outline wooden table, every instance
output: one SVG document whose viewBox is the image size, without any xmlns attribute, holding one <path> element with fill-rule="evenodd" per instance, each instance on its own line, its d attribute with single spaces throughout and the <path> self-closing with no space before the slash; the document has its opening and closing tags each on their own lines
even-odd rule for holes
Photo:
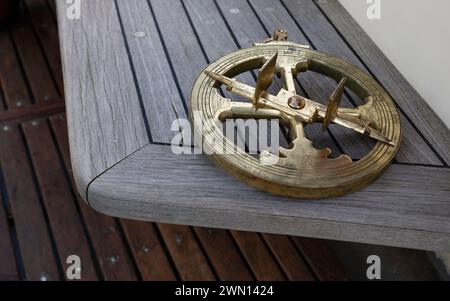
<svg viewBox="0 0 450 301">
<path fill-rule="evenodd" d="M 450 131 L 406 80 L 401 75 L 337 1 L 285 0 L 281 1 L 261 0 L 183 0 L 104 0 L 100 1 L 81 1 L 81 19 L 67 19 L 67 3 L 58 0 L 58 16 L 63 62 L 67 112 L 73 169 L 80 195 L 96 210 L 114 216 L 168 223 L 267 232 L 432 250 L 450 251 Z M 202 156 L 190 155 L 177 156 L 171 152 L 170 143 L 175 133 L 170 130 L 171 122 L 178 117 L 186 117 L 190 90 L 197 75 L 208 63 L 225 54 L 266 39 L 274 28 L 288 29 L 289 39 L 344 58 L 370 74 L 382 84 L 398 105 L 404 134 L 402 144 L 394 163 L 382 177 L 362 191 L 338 198 L 316 201 L 295 200 L 277 197 L 255 190 L 229 176 Z M 343 151 L 358 159 L 370 146 L 368 141 L 333 128 L 329 132 L 333 149 Z M 306 75 L 300 81 L 305 93 L 316 99 L 328 99 L 330 82 Z"/>
</svg>

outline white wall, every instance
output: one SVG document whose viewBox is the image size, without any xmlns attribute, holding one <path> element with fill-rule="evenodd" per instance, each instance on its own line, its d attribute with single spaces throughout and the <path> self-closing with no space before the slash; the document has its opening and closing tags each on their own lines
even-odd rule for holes
<svg viewBox="0 0 450 301">
<path fill-rule="evenodd" d="M 367 11 L 373 0 L 339 0 L 342 4 L 369 35 L 404 76 L 416 89 L 446 124 L 450 129 L 450 0 L 379 0 L 381 4 L 381 20 L 368 20 Z"/>
</svg>

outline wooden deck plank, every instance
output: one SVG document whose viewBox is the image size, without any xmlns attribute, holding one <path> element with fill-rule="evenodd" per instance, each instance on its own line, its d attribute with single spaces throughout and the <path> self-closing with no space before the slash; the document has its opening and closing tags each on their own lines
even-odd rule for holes
<svg viewBox="0 0 450 301">
<path fill-rule="evenodd" d="M 256 190 L 230 177 L 225 177 L 225 172 L 215 167 L 201 156 L 180 156 L 167 154 L 167 146 L 149 145 L 123 161 L 94 182 L 89 192 L 89 199 L 93 207 L 100 211 L 114 215 L 161 222 L 168 222 L 220 228 L 240 229 L 265 232 L 374 243 L 432 250 L 448 250 L 450 235 L 448 185 L 450 178 L 450 170 L 445 168 L 414 166 L 394 164 L 375 182 L 363 190 L 342 197 L 311 202 L 273 196 Z M 164 172 L 166 178 L 148 178 L 149 171 L 153 173 Z M 114 188 L 118 183 L 126 183 L 120 191 Z M 177 177 L 176 183 L 164 179 Z M 202 177 L 191 175 L 194 170 Z M 243 202 L 242 195 L 246 196 Z"/>
<path fill-rule="evenodd" d="M 158 224 L 161 233 L 177 268 L 179 274 L 182 280 L 187 281 L 192 281 L 199 280 L 208 281 L 216 279 L 210 266 L 198 243 L 195 239 L 193 231 L 190 227 L 165 224 Z"/>
<path fill-rule="evenodd" d="M 335 281 L 350 280 L 350 276 L 347 270 L 342 265 L 340 261 L 327 243 L 326 241 L 315 239 L 299 237 L 294 237 L 293 240 L 298 248 L 305 254 L 305 258 L 319 279 L 325 281 Z"/>
<path fill-rule="evenodd" d="M 42 209 L 39 196 L 33 178 L 33 174 L 25 147 L 20 126 L 2 126 L 0 142 L 2 167 L 8 198 L 15 224 L 20 249 L 23 259 L 26 280 L 38 280 L 43 279 L 56 280 L 60 279 L 59 270 L 53 252 L 53 248 L 45 215 Z M 2 84 L 5 100 L 9 108 L 25 105 L 29 98 L 26 87 L 22 80 L 22 75 L 17 67 L 18 63 L 10 40 L 7 32 L 1 32 L 0 37 L 0 58 L 0 80 Z"/>
<path fill-rule="evenodd" d="M 309 269 L 305 261 L 300 255 L 288 237 L 283 235 L 263 234 L 264 239 L 274 255 L 277 259 L 289 280 L 296 281 L 310 281 L 315 280 L 314 275 Z"/>
<path fill-rule="evenodd" d="M 124 231 L 136 260 L 137 266 L 144 281 L 156 280 L 159 281 L 171 281 L 176 280 L 176 276 L 172 268 L 167 254 L 162 246 L 157 234 L 154 224 L 138 221 L 126 220 L 122 220 Z"/>
<path fill-rule="evenodd" d="M 40 41 L 40 44 L 46 56 L 46 60 L 52 72 L 53 77 L 61 97 L 63 90 L 63 83 L 61 59 L 60 53 L 57 27 L 55 24 L 53 13 L 46 4 L 46 0 L 27 0 L 25 1 L 28 12 L 27 18 L 30 18 L 34 29 Z M 52 1 L 52 2 L 54 6 L 54 1 Z"/>
<path fill-rule="evenodd" d="M 181 90 L 181 97 L 185 102 L 189 101 L 190 91 L 195 81 L 197 75 L 203 70 L 206 65 L 207 61 L 203 52 L 202 47 L 197 39 L 180 1 L 158 1 L 150 0 L 150 5 L 155 17 L 155 21 L 159 27 L 163 37 L 163 42 L 165 43 L 168 55 L 168 58 L 176 69 L 175 78 L 179 83 Z M 173 17 L 176 14 L 177 20 L 175 23 Z M 183 30 L 178 29 L 183 28 Z"/>
<path fill-rule="evenodd" d="M 66 17 L 66 3 L 62 1 L 57 1 L 59 32 L 61 38 L 62 58 L 64 68 L 66 100 L 68 115 L 69 133 L 72 152 L 72 159 L 76 183 L 81 197 L 86 198 L 86 189 L 91 180 L 112 166 L 144 145 L 149 142 L 141 109 L 140 101 L 132 80 L 133 76 L 127 54 L 115 5 L 113 1 L 81 1 L 81 8 L 84 17 L 79 20 L 71 20 Z"/>
<path fill-rule="evenodd" d="M 199 238 L 206 253 L 220 281 L 246 281 L 253 280 L 252 273 L 240 255 L 229 232 L 224 230 L 195 227 L 193 228 Z"/>
<path fill-rule="evenodd" d="M 119 1 L 117 3 L 123 27 L 123 31 L 126 38 L 135 72 L 137 84 L 144 106 L 148 123 L 150 128 L 152 141 L 162 143 L 170 143 L 174 134 L 171 130 L 172 122 L 178 118 L 186 118 L 186 111 L 184 107 L 183 102 L 179 95 L 177 86 L 173 79 L 170 66 L 165 53 L 154 22 L 151 16 L 150 10 L 147 1 L 137 0 Z"/>
<path fill-rule="evenodd" d="M 232 231 L 233 236 L 241 249 L 243 254 L 250 266 L 257 279 L 261 281 L 282 281 L 286 279 L 281 269 L 273 258 L 271 253 L 264 243 L 260 236 L 252 232 L 236 231 Z"/>
<path fill-rule="evenodd" d="M 116 221 L 113 217 L 98 213 L 88 206 L 84 200 L 74 191 L 85 224 L 94 248 L 96 257 L 99 263 L 101 274 L 101 279 L 108 280 L 136 280 L 137 276 L 133 268 L 132 261 L 127 251 L 125 243 L 121 236 L 121 232 Z M 66 168 L 69 172 L 72 187 L 75 189 L 75 183 L 72 172 L 70 158 L 66 119 L 63 115 L 50 117 L 51 125 Z"/>
<path fill-rule="evenodd" d="M 325 52 L 331 53 L 348 61 L 370 75 L 370 72 L 352 51 L 339 34 L 326 19 L 318 9 L 313 1 L 305 0 L 300 1 L 284 0 L 282 2 L 291 15 L 295 17 L 295 21 L 299 24 L 311 43 L 318 49 Z M 404 114 L 400 113 L 402 128 L 403 132 L 402 143 L 396 158 L 397 162 L 437 165 L 442 165 L 442 162 L 436 156 L 429 146 L 414 128 Z M 354 98 L 357 104 L 361 104 L 360 100 Z"/>
<path fill-rule="evenodd" d="M 411 85 L 406 80 L 356 22 L 337 1 L 318 1 L 318 5 L 331 21 L 355 52 L 378 80 L 392 96 L 414 126 L 422 133 L 425 138 L 438 153 L 448 166 L 450 162 L 450 154 L 448 150 L 450 147 L 450 131 L 448 128 Z"/>
</svg>

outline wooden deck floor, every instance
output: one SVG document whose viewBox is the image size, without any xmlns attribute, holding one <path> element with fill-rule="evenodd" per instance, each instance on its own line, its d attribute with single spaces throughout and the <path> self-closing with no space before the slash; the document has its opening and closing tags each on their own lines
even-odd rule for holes
<svg viewBox="0 0 450 301">
<path fill-rule="evenodd" d="M 149 223 L 112 218 L 93 211 L 76 194 L 71 173 L 66 123 L 64 112 L 63 89 L 54 6 L 53 1 L 37 0 L 26 0 L 20 15 L 11 27 L 0 32 L 0 205 L 0 280 L 65 280 L 66 258 L 71 254 L 81 257 L 83 280 L 293 280 L 328 280 L 365 279 L 366 257 L 375 253 L 383 259 L 383 279 L 438 279 L 442 277 L 431 262 L 429 252 L 328 241 L 306 238 Z"/>
</svg>

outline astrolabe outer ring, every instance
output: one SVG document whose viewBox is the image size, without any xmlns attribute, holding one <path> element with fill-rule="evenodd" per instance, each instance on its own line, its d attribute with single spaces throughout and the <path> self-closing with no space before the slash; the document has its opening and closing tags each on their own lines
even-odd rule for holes
<svg viewBox="0 0 450 301">
<path fill-rule="evenodd" d="M 277 165 L 263 165 L 258 159 L 240 150 L 232 154 L 220 154 L 214 153 L 209 156 L 217 165 L 240 180 L 258 189 L 278 195 L 301 198 L 314 199 L 338 196 L 361 189 L 376 179 L 390 164 L 398 150 L 401 138 L 400 118 L 393 101 L 385 90 L 372 78 L 355 66 L 335 56 L 290 43 L 277 45 L 260 45 L 236 51 L 220 58 L 207 66 L 205 70 L 232 77 L 249 70 L 259 68 L 258 63 L 264 58 L 269 58 L 277 52 L 279 57 L 286 56 L 315 66 L 315 71 L 338 80 L 345 76 L 355 89 L 354 93 L 370 96 L 376 109 L 377 119 L 382 127 L 383 134 L 391 140 L 393 145 L 377 142 L 370 152 L 359 160 L 348 165 L 329 168 L 319 168 L 311 170 L 299 170 Z M 215 86 L 216 81 L 202 72 L 197 79 L 192 90 L 190 101 L 189 115 L 194 131 L 201 132 L 201 128 L 217 126 L 215 119 L 220 97 Z M 223 134 L 218 131 L 212 133 L 215 141 L 224 141 L 223 147 L 236 149 L 234 143 L 224 138 Z M 196 143 L 210 148 L 214 148 L 204 136 L 196 136 Z M 203 117 L 202 126 L 193 118 L 194 112 L 199 112 Z"/>
</svg>

